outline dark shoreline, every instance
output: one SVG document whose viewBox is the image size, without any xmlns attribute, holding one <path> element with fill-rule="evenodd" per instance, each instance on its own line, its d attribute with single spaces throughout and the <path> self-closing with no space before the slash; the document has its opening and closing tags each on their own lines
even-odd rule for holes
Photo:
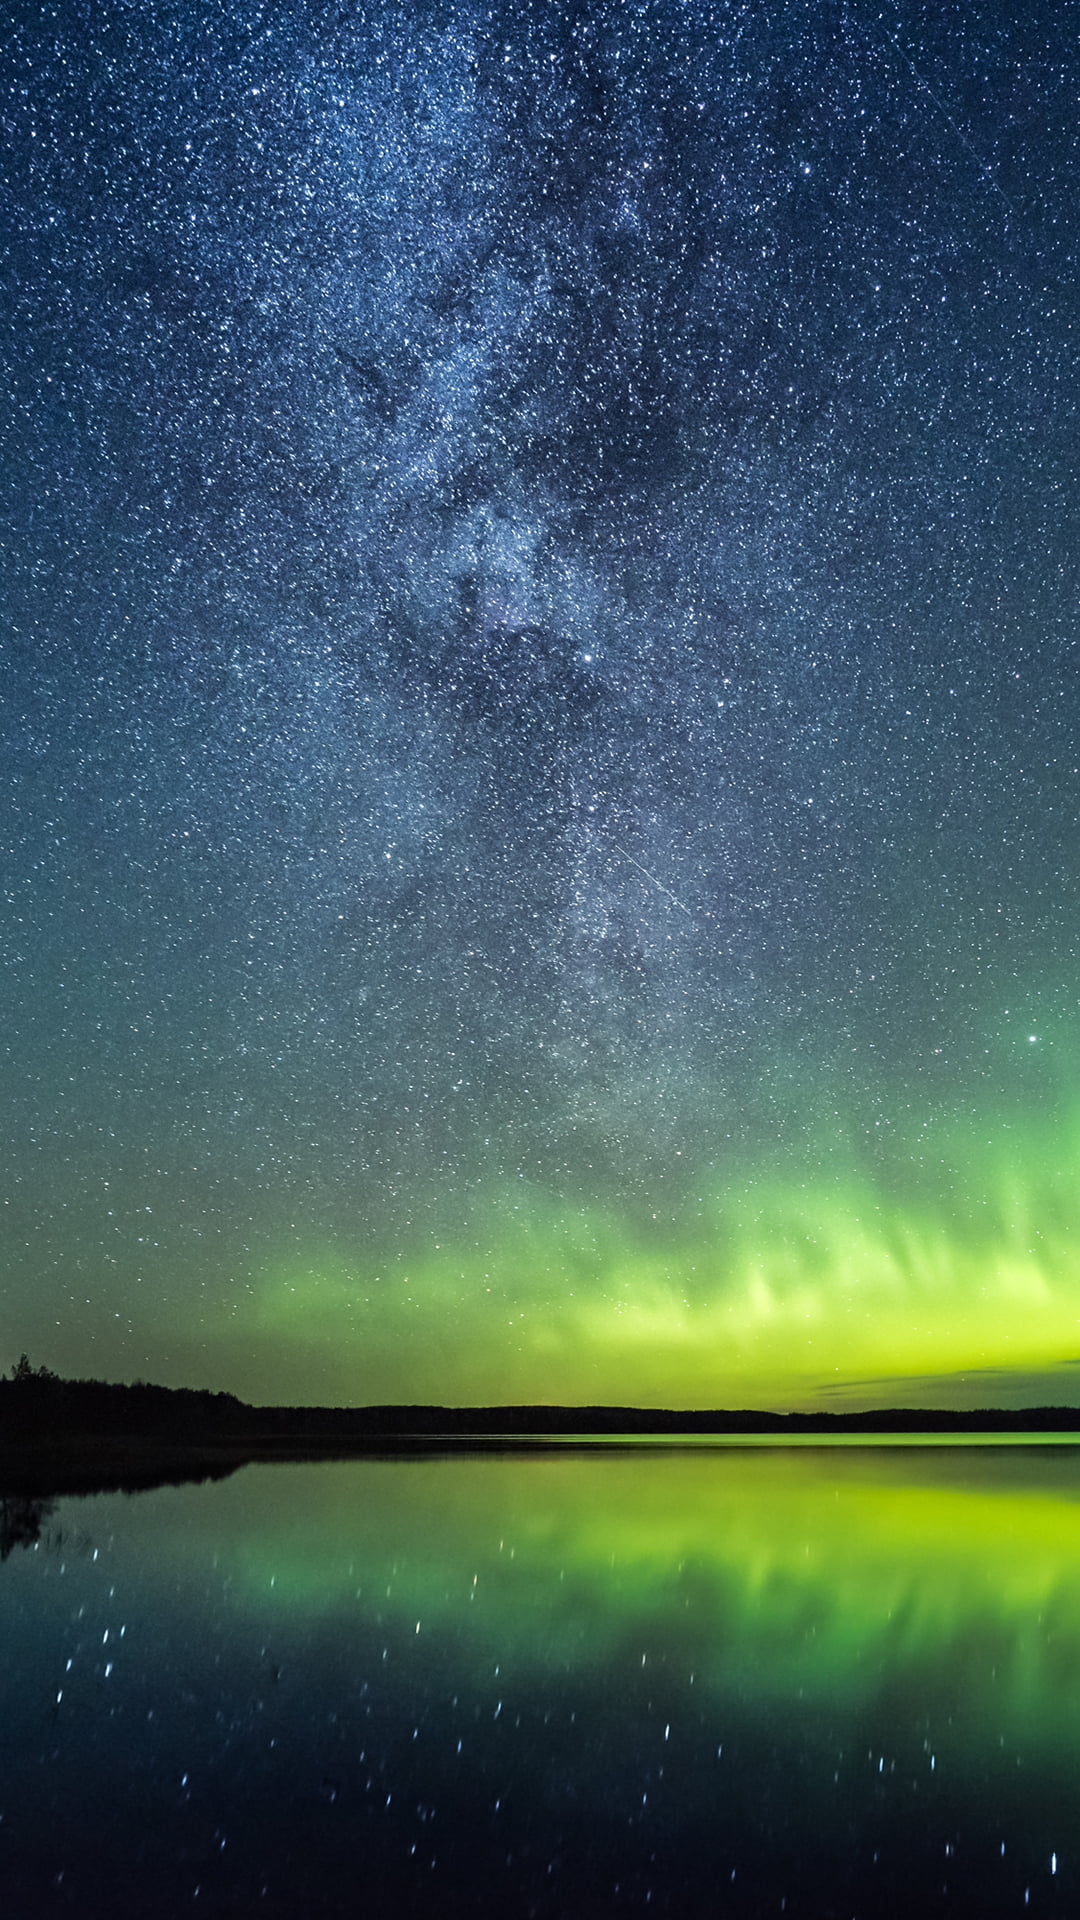
<svg viewBox="0 0 1080 1920">
<path fill-rule="evenodd" d="M 508 1430 L 369 1429 L 348 1433 L 284 1427 L 274 1431 L 166 1435 L 155 1431 L 104 1431 L 0 1432 L 0 1494 L 39 1497 L 114 1491 L 134 1492 L 162 1485 L 225 1479 L 247 1465 L 369 1460 L 400 1461 L 489 1456 L 539 1457 L 576 1452 L 632 1452 L 652 1443 L 658 1451 L 707 1451 L 710 1439 L 723 1449 L 760 1444 L 830 1447 L 841 1441 L 869 1446 L 907 1440 L 914 1451 L 978 1441 L 982 1450 L 1015 1450 L 1018 1437 L 1046 1436 L 1044 1444 L 1072 1449 L 1080 1440 L 1074 1423 L 1016 1422 L 1007 1427 L 976 1424 L 933 1426 L 928 1420 L 901 1427 L 803 1424 L 796 1426 L 686 1427 L 590 1428 L 579 1422 L 546 1431 Z"/>
<path fill-rule="evenodd" d="M 1066 1407 L 948 1411 L 894 1407 L 849 1413 L 535 1405 L 467 1407 L 388 1405 L 351 1408 L 252 1406 L 227 1393 L 62 1378 L 23 1362 L 11 1378 L 0 1379 L 0 1488 L 26 1493 L 100 1490 L 227 1475 L 254 1461 L 429 1457 L 443 1455 L 564 1451 L 578 1440 L 582 1446 L 630 1447 L 649 1441 L 673 1446 L 719 1442 L 878 1440 L 915 1436 L 927 1446 L 967 1436 L 1009 1444 L 1010 1436 L 1046 1434 L 1068 1445 L 1080 1440 L 1080 1408 Z"/>
</svg>

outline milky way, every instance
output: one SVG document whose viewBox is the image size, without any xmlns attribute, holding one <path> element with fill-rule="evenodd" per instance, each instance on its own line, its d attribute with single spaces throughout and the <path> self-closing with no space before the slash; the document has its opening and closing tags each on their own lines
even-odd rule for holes
<svg viewBox="0 0 1080 1920">
<path fill-rule="evenodd" d="M 259 1398 L 600 1400 L 724 1404 L 1073 1398 L 1080 1329 L 1077 894 L 1077 48 L 1059 13 L 775 4 L 161 6 L 16 6 L 1 57 L 4 146 L 2 767 L 3 1346 L 67 1370 L 223 1385 Z"/>
</svg>

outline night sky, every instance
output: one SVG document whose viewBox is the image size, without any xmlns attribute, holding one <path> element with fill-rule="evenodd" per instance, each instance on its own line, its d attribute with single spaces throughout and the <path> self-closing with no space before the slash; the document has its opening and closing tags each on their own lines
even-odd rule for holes
<svg viewBox="0 0 1080 1920">
<path fill-rule="evenodd" d="M 3 1244 L 0 1363 L 233 1389 L 253 1399 L 621 1402 L 785 1406 L 1080 1402 L 1079 681 L 1080 20 L 1072 6 L 647 0 L 240 5 L 231 0 L 14 0 L 1 52 L 0 1026 Z"/>
</svg>

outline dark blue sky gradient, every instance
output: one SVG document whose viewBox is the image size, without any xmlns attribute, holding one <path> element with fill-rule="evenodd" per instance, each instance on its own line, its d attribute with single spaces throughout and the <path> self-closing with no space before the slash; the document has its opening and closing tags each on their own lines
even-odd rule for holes
<svg viewBox="0 0 1080 1920">
<path fill-rule="evenodd" d="M 958 1162 L 1074 1110 L 1077 982 L 1077 97 L 1080 69 L 1073 9 L 839 5 L 177 6 L 109 4 L 11 9 L 2 60 L 4 147 L 2 760 L 6 1284 L 0 1338 L 65 1367 L 351 1398 L 351 1380 L 260 1312 L 271 1272 L 341 1261 L 342 1336 L 366 1352 L 432 1355 L 441 1337 L 354 1277 L 451 1237 L 462 1254 L 460 1318 L 481 1345 L 508 1188 L 546 1214 L 600 1207 L 633 1241 L 681 1246 L 704 1189 L 851 1175 L 901 1207 L 930 1183 L 922 1136 L 969 1130 Z M 975 1202 L 952 1170 L 937 1182 L 966 1239 Z M 363 1364 L 354 1393 L 377 1398 L 397 1372 Z M 554 1325 L 569 1278 L 545 1268 L 544 1313 Z"/>
</svg>

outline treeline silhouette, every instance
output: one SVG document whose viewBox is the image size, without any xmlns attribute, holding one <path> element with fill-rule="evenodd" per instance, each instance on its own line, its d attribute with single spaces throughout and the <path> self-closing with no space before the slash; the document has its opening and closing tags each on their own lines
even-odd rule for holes
<svg viewBox="0 0 1080 1920">
<path fill-rule="evenodd" d="M 363 1450 L 396 1442 L 459 1444 L 582 1437 L 685 1436 L 748 1434 L 841 1436 L 849 1433 L 1080 1432 L 1080 1410 L 1074 1407 L 988 1408 L 967 1411 L 890 1408 L 848 1413 L 781 1413 L 725 1409 L 682 1410 L 603 1406 L 573 1407 L 522 1404 L 473 1407 L 398 1404 L 343 1408 L 250 1405 L 229 1392 L 63 1378 L 43 1366 L 34 1367 L 24 1353 L 8 1376 L 0 1376 L 0 1446 L 97 1436 L 278 1452 L 289 1446 Z"/>
<path fill-rule="evenodd" d="M 233 1394 L 183 1388 L 175 1389 L 138 1382 L 125 1386 L 92 1379 L 65 1379 L 43 1366 L 33 1367 L 24 1353 L 8 1376 L 0 1376 L 0 1439 L 61 1436 L 73 1432 L 88 1434 L 150 1434 L 188 1439 L 210 1433 L 240 1432 L 252 1412 Z"/>
</svg>

